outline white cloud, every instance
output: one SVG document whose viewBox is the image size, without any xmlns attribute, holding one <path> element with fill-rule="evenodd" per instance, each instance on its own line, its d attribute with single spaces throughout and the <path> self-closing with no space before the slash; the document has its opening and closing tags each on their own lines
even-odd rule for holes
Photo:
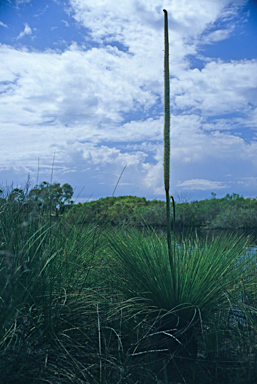
<svg viewBox="0 0 257 384">
<path fill-rule="evenodd" d="M 21 124 L 26 124 L 30 125 L 49 122 L 71 126 L 84 126 L 85 134 L 88 129 L 92 133 L 92 126 L 116 124 L 123 120 L 122 113 L 150 108 L 156 101 L 156 95 L 148 88 L 141 87 L 144 83 L 144 79 L 151 81 L 150 77 L 151 71 L 139 77 L 136 73 L 136 63 L 125 54 L 112 47 L 83 51 L 74 46 L 61 54 L 50 51 L 43 53 L 20 51 L 3 46 L 0 48 L 3 58 L 1 65 L 0 80 L 10 82 L 4 85 L 6 90 L 2 98 L 3 106 L 1 119 L 6 122 L 11 121 Z M 16 113 L 13 117 L 13 104 L 16 104 Z"/>
<path fill-rule="evenodd" d="M 70 26 L 68 22 L 66 20 L 62 20 L 62 22 L 66 25 L 64 26 L 69 27 Z"/>
<path fill-rule="evenodd" d="M 123 166 L 128 165 L 128 166 L 133 165 L 137 165 L 143 162 L 146 155 L 142 152 L 137 151 L 137 152 L 133 154 L 126 153 L 121 153 L 121 151 L 116 148 L 111 148 L 106 146 L 102 146 L 98 148 L 92 146 L 88 148 L 82 149 L 83 153 L 83 158 L 88 161 L 89 164 L 94 164 L 94 165 L 98 164 L 105 165 L 115 163 L 119 164 Z M 82 148 L 85 146 L 81 145 L 79 146 Z"/>
<path fill-rule="evenodd" d="M 111 194 L 123 167 L 127 165 L 119 189 L 120 194 L 126 194 L 128 184 L 130 194 L 164 196 L 163 183 L 163 120 L 162 113 L 163 85 L 163 6 L 169 11 L 171 70 L 172 79 L 171 83 L 173 114 L 171 121 L 171 192 L 182 190 L 216 190 L 234 186 L 240 181 L 246 186 L 256 165 L 257 144 L 253 141 L 247 143 L 243 138 L 233 134 L 233 129 L 256 126 L 257 120 L 256 104 L 257 64 L 256 60 L 235 62 L 211 61 L 207 58 L 203 70 L 189 69 L 188 53 L 195 55 L 204 38 L 213 43 L 228 37 L 233 29 L 232 16 L 245 1 L 232 2 L 228 0 L 179 0 L 159 2 L 155 0 L 141 1 L 123 0 L 118 7 L 116 1 L 70 0 L 70 6 L 77 21 L 91 31 L 91 36 L 85 36 L 89 40 L 94 39 L 95 47 L 91 49 L 81 46 L 73 44 L 63 52 L 51 50 L 43 52 L 30 51 L 25 48 L 17 49 L 4 45 L 0 46 L 0 110 L 1 138 L 6 144 L 1 153 L 1 176 L 31 173 L 35 179 L 37 172 L 37 162 L 40 157 L 40 175 L 41 179 L 51 174 L 52 158 L 55 151 L 56 156 L 54 173 L 57 177 L 80 187 L 84 182 L 88 183 L 87 193 L 98 193 L 98 183 L 101 187 L 101 194 Z M 228 26 L 213 32 L 215 21 L 228 19 Z M 28 23 L 19 38 L 32 33 Z M 229 115 L 240 111 L 240 116 Z"/>
<path fill-rule="evenodd" d="M 41 16 L 46 12 L 49 7 L 47 4 L 45 7 L 38 10 L 37 13 L 34 14 L 33 17 L 37 17 Z"/>
<path fill-rule="evenodd" d="M 16 4 L 18 5 L 24 3 L 29 3 L 32 1 L 30 0 L 16 0 Z"/>
<path fill-rule="evenodd" d="M 7 28 L 8 28 L 8 26 L 2 22 L 0 20 L 0 26 Z"/>
<path fill-rule="evenodd" d="M 159 71 L 161 70 L 160 65 L 162 57 L 162 53 L 158 48 L 163 46 L 163 8 L 167 9 L 169 15 L 170 43 L 170 53 L 172 53 L 171 70 L 171 74 L 176 74 L 176 71 L 184 67 L 186 63 L 184 59 L 186 55 L 196 53 L 198 44 L 202 42 L 202 33 L 215 23 L 218 19 L 222 19 L 230 17 L 235 14 L 239 7 L 245 4 L 246 0 L 233 1 L 231 0 L 192 0 L 189 2 L 186 0 L 162 1 L 150 0 L 146 1 L 130 0 L 124 0 L 117 6 L 117 0 L 100 0 L 96 2 L 93 0 L 70 0 L 73 14 L 76 20 L 87 28 L 91 30 L 91 35 L 94 40 L 101 43 L 118 42 L 122 44 L 128 49 L 130 53 L 137 56 L 140 60 L 151 60 Z M 222 29 L 222 36 L 229 36 L 233 28 L 230 21 L 227 29 Z"/>
<path fill-rule="evenodd" d="M 202 39 L 202 43 L 205 44 L 215 43 L 216 42 L 227 39 L 231 33 L 233 29 L 233 28 L 231 29 L 225 29 L 227 30 L 221 29 L 217 30 L 210 33 Z"/>
<path fill-rule="evenodd" d="M 207 63 L 202 70 L 196 69 L 181 71 L 177 78 L 171 79 L 171 87 L 173 96 L 174 108 L 193 111 L 199 110 L 203 115 L 211 115 L 237 112 L 249 114 L 250 110 L 249 103 L 257 108 L 257 60 L 248 60 L 225 62 L 219 60 Z"/>
<path fill-rule="evenodd" d="M 177 184 L 177 187 L 182 187 L 189 190 L 205 190 L 203 191 L 210 190 L 217 190 L 226 188 L 227 186 L 224 182 L 214 181 L 212 181 L 204 179 L 193 179 L 191 180 L 187 180 L 179 184 Z"/>
<path fill-rule="evenodd" d="M 27 23 L 25 23 L 24 31 L 22 32 L 18 35 L 17 39 L 21 39 L 22 38 L 26 35 L 30 35 L 32 34 L 32 30 L 31 29 Z"/>
</svg>

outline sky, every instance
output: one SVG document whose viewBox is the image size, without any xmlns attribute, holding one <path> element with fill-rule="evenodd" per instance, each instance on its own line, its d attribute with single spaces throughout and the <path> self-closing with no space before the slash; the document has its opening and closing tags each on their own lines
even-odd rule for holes
<svg viewBox="0 0 257 384">
<path fill-rule="evenodd" d="M 46 0 L 0 0 L 0 185 L 5 186 L 24 187 L 29 175 L 31 187 L 44 181 L 73 185 L 75 201 L 86 201 L 112 195 L 123 169 L 124 171 L 115 191 L 115 196 L 129 195 L 164 200 L 163 171 L 163 118 L 164 8 L 168 11 L 171 106 L 171 169 L 170 192 L 178 202 L 210 198 L 213 191 L 219 197 L 234 193 L 249 197 L 257 197 L 257 1 L 241 0 Z"/>
</svg>

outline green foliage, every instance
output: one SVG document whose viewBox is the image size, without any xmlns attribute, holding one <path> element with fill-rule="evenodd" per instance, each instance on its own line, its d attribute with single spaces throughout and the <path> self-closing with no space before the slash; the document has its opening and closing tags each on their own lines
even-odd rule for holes
<svg viewBox="0 0 257 384">
<path fill-rule="evenodd" d="M 239 304 L 242 293 L 251 287 L 252 282 L 249 276 L 256 255 L 245 257 L 249 240 L 235 236 L 221 237 L 202 243 L 197 238 L 193 241 L 187 240 L 180 244 L 176 243 L 176 250 L 173 260 L 174 269 L 172 270 L 168 262 L 168 250 L 165 237 L 160 237 L 151 231 L 147 231 L 143 234 L 135 230 L 109 236 L 110 249 L 109 253 L 111 259 L 115 260 L 116 264 L 115 275 L 119 276 L 119 280 L 125 282 L 124 287 L 125 293 L 129 298 L 137 296 L 145 299 L 147 304 L 162 310 L 179 312 L 179 308 L 187 308 L 190 315 L 193 309 L 200 312 L 202 318 Z M 248 280 L 249 287 L 241 286 L 244 279 Z M 252 276 L 255 285 L 257 280 Z M 243 270 L 246 278 L 241 274 Z M 188 323 L 192 315 L 188 316 Z"/>
<path fill-rule="evenodd" d="M 26 203 L 27 191 L 15 190 L 4 196 L 0 208 L 1 239 L 0 262 L 0 375 L 2 382 L 22 384 L 30 382 L 106 384 L 121 383 L 155 384 L 166 383 L 165 376 L 172 377 L 177 382 L 204 384 L 208 382 L 215 384 L 227 383 L 229 378 L 236 384 L 239 377 L 244 379 L 244 372 L 254 377 L 255 336 L 257 323 L 255 318 L 256 306 L 255 255 L 245 255 L 247 241 L 234 237 L 203 243 L 196 239 L 174 244 L 176 249 L 174 261 L 175 269 L 170 269 L 166 238 L 141 228 L 141 233 L 135 230 L 125 231 L 124 227 L 85 225 L 81 226 L 66 220 L 64 215 L 57 220 Z M 146 210 L 154 216 L 154 208 L 165 211 L 165 203 L 126 196 L 102 201 L 101 211 L 108 204 L 111 213 L 116 212 L 121 216 L 123 208 L 138 220 Z M 97 213 L 98 202 L 91 202 L 90 207 Z M 243 360 L 249 358 L 252 366 L 246 366 Z M 80 204 L 77 209 L 84 209 L 84 205 Z M 220 361 L 229 361 L 225 366 Z"/>
<path fill-rule="evenodd" d="M 26 218 L 26 211 L 17 211 L 17 201 L 13 199 L 14 193 L 7 196 L 7 202 L 0 213 L 0 223 L 1 227 L 0 240 L 0 272 L 1 276 L 0 295 L 0 325 L 5 326 L 9 323 L 21 308 L 20 306 L 29 308 L 32 304 L 38 306 L 46 312 L 46 306 L 51 305 L 52 296 L 63 294 L 64 286 L 66 293 L 78 292 L 82 290 L 86 280 L 88 287 L 91 277 L 89 273 L 95 260 L 95 252 L 98 236 L 94 227 L 78 229 L 74 227 L 70 227 L 65 221 L 53 222 L 49 216 L 32 215 L 29 210 Z"/>
<path fill-rule="evenodd" d="M 131 223 L 133 223 L 133 226 L 139 227 L 143 225 L 145 225 L 153 227 L 162 227 L 162 228 L 166 227 L 167 223 L 166 214 L 166 207 L 164 202 L 158 201 L 154 201 L 156 202 L 152 202 L 147 206 L 143 206 L 139 208 L 135 208 L 134 214 L 131 218 Z"/>
<path fill-rule="evenodd" d="M 256 198 L 252 199 L 246 199 L 236 194 L 231 195 L 227 194 L 224 198 L 218 199 L 214 197 L 205 200 L 179 204 L 177 206 L 177 218 L 176 225 L 181 227 L 184 226 L 201 226 L 211 228 L 219 228 L 223 229 L 230 228 L 236 229 L 237 228 L 253 228 L 257 226 L 256 218 L 257 204 Z"/>
<path fill-rule="evenodd" d="M 241 207 L 237 209 L 231 207 L 222 212 L 219 213 L 212 222 L 211 225 L 212 228 L 226 228 L 230 229 L 239 228 L 257 228 L 257 219 L 256 212 L 251 208 L 247 208 Z"/>
<path fill-rule="evenodd" d="M 44 181 L 39 186 L 37 185 L 32 189 L 30 191 L 28 195 L 28 200 L 31 201 L 34 206 L 37 205 L 40 210 L 46 213 L 46 209 L 50 209 L 51 212 L 54 211 L 58 217 L 59 210 L 62 214 L 66 204 L 73 204 L 73 201 L 71 199 L 73 195 L 73 189 L 70 185 L 66 183 L 62 186 L 58 183 L 51 184 Z"/>
<path fill-rule="evenodd" d="M 82 204 L 80 203 L 73 206 L 66 216 L 68 221 L 72 223 L 90 223 L 94 222 L 100 224 L 122 225 L 129 224 L 144 225 L 144 217 L 142 216 L 143 208 L 157 205 L 163 203 L 155 200 L 151 201 L 142 198 L 131 196 L 121 196 L 119 197 L 108 197 Z"/>
<path fill-rule="evenodd" d="M 252 272 L 256 264 L 256 254 L 247 252 L 249 240 L 235 236 L 221 237 L 202 243 L 197 239 L 176 243 L 173 255 L 173 269 L 169 263 L 167 241 L 165 237 L 158 237 L 156 233 L 147 231 L 142 234 L 136 230 L 131 230 L 108 234 L 108 240 L 111 247 L 106 251 L 112 261 L 112 271 L 113 285 L 118 291 L 124 293 L 126 300 L 120 307 L 126 309 L 129 305 L 134 307 L 135 312 L 133 316 L 137 318 L 138 324 L 152 319 L 151 328 L 151 344 L 151 349 L 170 351 L 170 363 L 167 369 L 173 372 L 172 362 L 176 355 L 189 359 L 197 357 L 200 347 L 206 349 L 206 344 L 201 346 L 203 336 L 209 343 L 206 353 L 213 359 L 224 351 L 222 344 L 226 339 L 231 343 L 231 334 L 236 337 L 233 328 L 237 331 L 238 324 L 243 324 L 251 327 L 256 321 L 257 308 L 255 299 L 249 300 L 255 295 L 257 282 L 256 275 Z M 211 336 L 216 338 L 215 348 L 211 341 Z M 141 354 L 142 348 L 138 341 L 137 349 Z M 234 339 L 233 343 L 234 347 L 238 342 Z M 195 383 L 204 382 L 196 379 Z M 216 352 L 212 356 L 213 348 Z"/>
<path fill-rule="evenodd" d="M 165 202 L 158 200 L 148 200 L 141 198 L 130 196 L 121 196 L 119 197 L 109 197 L 88 203 L 74 205 L 67 215 L 67 220 L 72 223 L 90 223 L 94 222 L 98 224 L 125 225 L 140 227 L 147 225 L 154 227 L 166 227 L 166 217 Z M 257 227 L 257 199 L 244 198 L 236 194 L 232 194 L 220 199 L 214 197 L 200 201 L 187 202 L 176 204 L 176 228 L 197 227 L 229 229 L 246 228 L 253 228 Z M 171 226 L 174 219 L 171 214 Z"/>
<path fill-rule="evenodd" d="M 0 378 L 5 383 L 23 383 L 39 381 L 56 382 L 69 383 L 90 382 L 98 368 L 94 367 L 94 361 L 98 351 L 98 340 L 97 327 L 94 327 L 96 315 L 96 305 L 104 301 L 103 292 L 98 292 L 98 288 L 103 282 L 103 274 L 99 277 L 102 264 L 101 255 L 97 255 L 99 234 L 94 227 L 82 228 L 72 227 L 63 220 L 53 222 L 50 216 L 30 215 L 30 211 L 23 210 L 22 215 L 17 213 L 17 204 L 24 204 L 16 199 L 17 191 L 5 196 L 5 202 L 0 212 L 1 234 L 0 272 Z M 86 365 L 91 365 L 91 372 L 87 370 Z"/>
</svg>

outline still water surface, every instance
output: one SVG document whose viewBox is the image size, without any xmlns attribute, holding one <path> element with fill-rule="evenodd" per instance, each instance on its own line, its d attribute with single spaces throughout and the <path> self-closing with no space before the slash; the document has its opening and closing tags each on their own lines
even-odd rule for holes
<svg viewBox="0 0 257 384">
<path fill-rule="evenodd" d="M 180 241 L 184 239 L 184 240 L 189 238 L 193 239 L 197 237 L 201 240 L 210 240 L 218 236 L 225 235 L 236 235 L 244 237 L 250 237 L 251 251 L 253 252 L 257 252 L 257 228 L 245 230 L 245 229 L 236 230 L 228 229 L 224 230 L 220 229 L 205 229 L 197 227 L 193 228 L 185 228 L 181 229 L 181 228 L 176 229 L 176 240 Z M 166 229 L 163 227 L 153 229 L 158 233 L 162 234 L 166 233 Z"/>
<path fill-rule="evenodd" d="M 197 227 L 198 228 L 191 228 L 177 229 L 176 232 L 176 236 L 178 239 L 190 237 L 194 237 L 197 235 L 198 238 L 203 240 L 207 238 L 210 239 L 214 237 L 214 238 L 221 235 L 229 235 L 236 234 L 239 236 L 243 236 L 247 237 L 250 236 L 252 245 L 257 247 L 257 229 L 252 229 L 244 230 L 246 229 L 235 230 L 229 229 L 225 230 L 217 229 L 205 229 Z"/>
</svg>

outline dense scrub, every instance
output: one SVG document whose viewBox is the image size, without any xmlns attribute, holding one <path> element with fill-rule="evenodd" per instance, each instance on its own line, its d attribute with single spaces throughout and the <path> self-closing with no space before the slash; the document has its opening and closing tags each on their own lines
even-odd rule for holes
<svg viewBox="0 0 257 384">
<path fill-rule="evenodd" d="M 123 225 L 132 223 L 141 225 L 144 219 L 142 215 L 148 209 L 159 207 L 163 210 L 164 204 L 162 201 L 155 200 L 151 201 L 146 199 L 133 196 L 121 196 L 119 197 L 110 197 L 102 198 L 98 200 L 82 204 L 81 203 L 74 205 L 67 215 L 67 220 L 77 223 L 87 223 L 94 222 L 99 224 Z"/>
<path fill-rule="evenodd" d="M 89 223 L 94 222 L 99 224 L 124 225 L 143 226 L 146 224 L 154 227 L 166 225 L 166 219 L 165 202 L 158 200 L 147 200 L 144 198 L 129 196 L 122 196 L 120 197 L 109 197 L 86 203 L 74 205 L 67 215 L 67 219 L 71 222 Z M 222 229 L 257 228 L 257 198 L 245 198 L 237 194 L 227 195 L 223 198 L 217 199 L 213 193 L 212 198 L 198 201 L 187 202 L 176 204 L 176 228 L 191 227 L 220 228 Z"/>
<path fill-rule="evenodd" d="M 40 383 L 121 384 L 171 384 L 179 383 L 194 384 L 253 383 L 256 377 L 257 345 L 256 255 L 249 251 L 249 239 L 232 236 L 202 241 L 194 237 L 174 244 L 173 265 L 168 262 L 166 237 L 146 228 L 140 229 L 108 225 L 81 224 L 66 219 L 65 215 L 54 217 L 51 210 L 42 210 L 37 203 L 30 205 L 26 199 L 20 200 L 10 198 L 7 194 L 0 208 L 0 381 L 6 384 Z M 117 202 L 123 222 L 122 209 L 124 199 L 132 216 L 134 211 L 164 206 L 162 202 L 148 202 L 144 199 L 127 198 L 106 199 L 118 218 L 118 209 L 113 202 Z M 137 206 L 132 205 L 136 199 Z"/>
</svg>

